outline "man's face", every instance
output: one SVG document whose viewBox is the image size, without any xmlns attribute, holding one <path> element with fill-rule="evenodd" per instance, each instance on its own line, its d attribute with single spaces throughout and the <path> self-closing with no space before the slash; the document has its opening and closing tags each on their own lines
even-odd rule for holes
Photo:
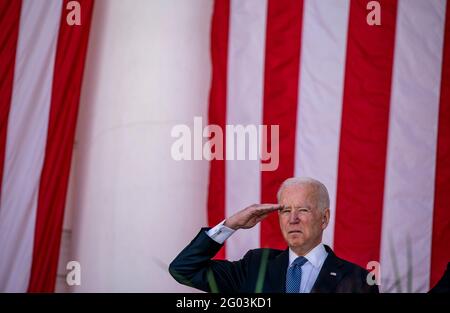
<svg viewBox="0 0 450 313">
<path fill-rule="evenodd" d="M 305 254 L 321 242 L 323 230 L 326 228 L 329 218 L 329 209 L 322 210 L 317 207 L 317 199 L 313 188 L 306 184 L 285 187 L 280 196 L 280 203 L 285 207 L 279 213 L 279 217 L 280 227 L 284 238 L 288 244 L 295 252 Z"/>
</svg>

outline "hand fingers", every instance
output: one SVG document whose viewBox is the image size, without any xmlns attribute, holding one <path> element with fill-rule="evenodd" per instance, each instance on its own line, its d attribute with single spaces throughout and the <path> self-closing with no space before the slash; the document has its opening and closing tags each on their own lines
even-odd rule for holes
<svg viewBox="0 0 450 313">
<path fill-rule="evenodd" d="M 271 212 L 274 211 L 281 209 L 283 206 L 278 204 L 261 204 L 263 205 L 258 205 L 258 206 L 254 208 L 254 213 L 258 214 L 258 215 L 262 214 L 266 214 Z"/>
<path fill-rule="evenodd" d="M 269 214 L 270 213 L 263 213 L 265 214 L 258 215 L 256 219 L 257 220 L 257 224 L 258 223 L 265 219 Z"/>
<path fill-rule="evenodd" d="M 280 204 L 261 204 L 260 207 L 262 209 L 271 211 L 280 209 L 284 206 Z"/>
</svg>

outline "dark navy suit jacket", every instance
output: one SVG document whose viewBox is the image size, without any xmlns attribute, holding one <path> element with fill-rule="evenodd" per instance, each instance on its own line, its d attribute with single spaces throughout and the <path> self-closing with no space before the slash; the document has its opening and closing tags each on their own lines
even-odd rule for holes
<svg viewBox="0 0 450 313">
<path fill-rule="evenodd" d="M 173 260 L 169 267 L 169 272 L 178 282 L 207 292 L 216 291 L 226 293 L 235 293 L 239 292 L 248 293 L 258 292 L 277 293 L 285 292 L 285 286 L 286 274 L 289 261 L 289 250 L 261 249 L 249 250 L 241 260 L 233 262 L 222 260 L 211 260 L 222 246 L 209 237 L 206 232 L 209 228 L 203 228 L 187 247 Z M 367 284 L 366 279 L 368 272 L 361 267 L 337 257 L 329 247 L 325 246 L 328 255 L 324 263 L 311 292 L 318 293 L 350 292 L 357 293 L 378 293 L 378 287 Z"/>
</svg>

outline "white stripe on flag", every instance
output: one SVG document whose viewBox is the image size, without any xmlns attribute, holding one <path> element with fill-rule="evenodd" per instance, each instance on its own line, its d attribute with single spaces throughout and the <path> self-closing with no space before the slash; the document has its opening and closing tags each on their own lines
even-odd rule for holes
<svg viewBox="0 0 450 313">
<path fill-rule="evenodd" d="M 265 0 L 232 0 L 230 10 L 230 23 L 228 63 L 227 100 L 227 124 L 236 125 L 240 124 L 244 126 L 262 124 L 263 81 L 267 4 Z M 250 204 L 260 203 L 260 162 L 256 160 L 250 160 L 247 156 L 246 160 L 226 161 L 226 188 L 225 209 L 227 218 Z M 260 224 L 251 229 L 238 232 L 227 240 L 226 257 L 231 260 L 241 259 L 245 252 L 260 246 Z"/>
<path fill-rule="evenodd" d="M 381 291 L 406 291 L 423 292 L 429 289 L 430 259 L 434 190 L 437 125 L 440 86 L 445 5 L 443 0 L 426 1 L 418 0 L 399 1 L 397 22 L 389 132 L 381 247 Z M 399 290 L 395 283 L 397 276 L 401 281 Z"/>
<path fill-rule="evenodd" d="M 32 260 L 37 200 L 40 178 L 44 157 L 51 97 L 51 91 L 57 39 L 61 14 L 62 1 L 48 1 L 45 7 L 40 1 L 30 0 L 24 0 L 21 15 L 12 100 L 8 126 L 2 193 L 0 205 L 0 290 L 10 292 L 23 292 L 27 290 Z"/>
<path fill-rule="evenodd" d="M 297 122 L 295 170 L 295 176 L 308 176 L 319 180 L 325 184 L 329 192 L 330 197 L 331 215 L 330 222 L 323 236 L 323 242 L 332 246 L 333 241 L 334 229 L 339 139 L 341 123 L 342 104 L 349 9 L 349 1 L 324 1 L 306 0 L 304 10 L 303 35 L 300 68 L 299 106 L 297 116 Z"/>
</svg>

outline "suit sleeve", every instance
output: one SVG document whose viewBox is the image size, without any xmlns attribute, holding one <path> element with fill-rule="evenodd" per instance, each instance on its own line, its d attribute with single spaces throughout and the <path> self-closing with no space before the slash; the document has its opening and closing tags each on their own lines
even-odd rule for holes
<svg viewBox="0 0 450 313">
<path fill-rule="evenodd" d="M 248 272 L 247 268 L 250 252 L 246 254 L 242 260 L 234 262 L 219 260 L 211 260 L 223 245 L 216 242 L 206 234 L 207 228 L 203 228 L 187 247 L 182 250 L 169 266 L 169 271 L 173 278 L 180 283 L 189 286 L 208 292 L 214 292 L 231 293 L 239 291 L 246 278 Z"/>
<path fill-rule="evenodd" d="M 369 285 L 367 282 L 367 276 L 369 273 L 368 271 L 356 265 L 352 264 L 345 276 L 339 284 L 336 290 L 337 293 L 380 293 L 377 284 Z"/>
<path fill-rule="evenodd" d="M 369 274 L 370 273 L 366 270 L 362 270 L 361 273 L 361 285 L 358 292 L 365 293 L 379 293 L 379 290 L 378 285 L 374 284 L 373 285 L 369 285 L 367 282 L 367 277 Z"/>
<path fill-rule="evenodd" d="M 358 266 L 357 265 L 350 276 L 349 274 L 349 280 L 350 278 L 352 282 L 351 285 L 352 285 L 351 292 L 356 293 L 379 293 L 379 290 L 377 285 L 375 284 L 371 285 L 367 282 L 367 278 L 369 274 L 370 273 L 366 270 Z"/>
</svg>

